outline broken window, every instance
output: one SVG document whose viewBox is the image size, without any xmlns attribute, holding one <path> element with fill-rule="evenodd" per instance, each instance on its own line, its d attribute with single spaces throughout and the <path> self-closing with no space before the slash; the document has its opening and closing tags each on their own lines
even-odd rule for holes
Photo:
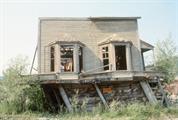
<svg viewBox="0 0 178 120">
<path fill-rule="evenodd" d="M 61 57 L 61 72 L 73 72 L 74 70 L 74 62 L 73 57 L 74 49 L 73 45 L 61 45 L 60 51 Z"/>
<path fill-rule="evenodd" d="M 108 46 L 104 47 L 102 47 L 102 54 L 103 62 L 104 70 L 109 70 L 109 55 Z"/>
<path fill-rule="evenodd" d="M 55 68 L 55 48 L 56 47 L 52 46 L 50 48 L 50 71 L 53 72 L 54 72 Z"/>
<path fill-rule="evenodd" d="M 126 46 L 124 45 L 118 45 L 116 46 L 115 47 L 115 52 L 116 66 L 116 70 L 127 70 L 126 55 Z"/>
</svg>

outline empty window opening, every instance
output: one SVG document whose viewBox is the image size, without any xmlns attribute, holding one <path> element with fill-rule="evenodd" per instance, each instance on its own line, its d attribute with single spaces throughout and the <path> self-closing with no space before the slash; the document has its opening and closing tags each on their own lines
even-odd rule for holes
<svg viewBox="0 0 178 120">
<path fill-rule="evenodd" d="M 61 57 L 61 72 L 73 72 L 74 70 L 74 63 L 73 59 L 74 47 L 71 45 L 61 45 L 60 51 Z"/>
<path fill-rule="evenodd" d="M 82 72 L 83 68 L 83 51 L 82 47 L 79 47 L 79 51 L 78 49 L 79 53 L 79 72 Z"/>
<path fill-rule="evenodd" d="M 55 68 L 55 47 L 53 46 L 51 47 L 50 48 L 50 71 L 53 72 L 54 72 Z"/>
<path fill-rule="evenodd" d="M 102 54 L 103 62 L 104 70 L 109 70 L 109 53 L 108 46 L 104 47 L 102 47 Z"/>
<path fill-rule="evenodd" d="M 115 52 L 116 66 L 116 70 L 127 70 L 126 57 L 126 46 L 124 45 L 117 45 L 119 46 L 115 46 Z"/>
</svg>

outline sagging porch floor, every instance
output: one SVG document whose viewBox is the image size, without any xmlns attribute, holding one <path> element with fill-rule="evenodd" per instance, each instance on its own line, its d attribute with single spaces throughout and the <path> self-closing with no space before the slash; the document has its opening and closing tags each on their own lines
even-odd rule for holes
<svg viewBox="0 0 178 120">
<path fill-rule="evenodd" d="M 87 73 L 79 73 L 81 74 L 75 73 L 60 73 L 42 74 L 38 74 L 38 80 L 40 80 L 40 83 L 43 84 L 63 83 L 63 84 L 72 83 L 80 84 L 81 83 L 93 83 L 112 82 L 116 82 L 133 81 L 149 80 L 153 80 L 155 77 L 160 76 L 158 77 L 162 76 L 162 74 L 157 72 L 151 71 L 105 71 L 107 72 L 103 72 Z"/>
<path fill-rule="evenodd" d="M 145 96 L 146 98 L 151 103 L 156 104 L 158 101 L 155 95 L 156 93 L 153 92 L 149 84 L 149 81 L 151 81 L 156 78 L 154 77 L 159 77 L 163 75 L 159 73 L 151 71 L 112 71 L 108 72 L 86 73 L 79 74 L 69 73 L 44 74 L 42 74 L 38 75 L 38 79 L 40 80 L 41 87 L 43 88 L 45 95 L 49 100 L 47 101 L 54 101 L 55 99 L 55 102 L 50 102 L 55 104 L 52 105 L 56 107 L 56 104 L 61 105 L 61 100 L 63 105 L 64 103 L 70 112 L 72 109 L 71 103 L 71 99 L 75 94 L 74 90 L 78 89 L 79 91 L 80 100 L 83 101 L 84 97 L 89 96 L 91 102 L 92 99 L 93 101 L 92 106 L 100 99 L 103 104 L 107 107 L 108 107 L 108 103 L 112 100 L 126 101 L 133 100 L 145 100 Z M 167 101 L 164 94 L 162 93 L 161 92 L 162 97 L 160 98 L 162 98 L 161 102 Z M 108 94 L 103 92 L 107 90 Z M 107 96 L 110 95 L 110 97 Z"/>
</svg>

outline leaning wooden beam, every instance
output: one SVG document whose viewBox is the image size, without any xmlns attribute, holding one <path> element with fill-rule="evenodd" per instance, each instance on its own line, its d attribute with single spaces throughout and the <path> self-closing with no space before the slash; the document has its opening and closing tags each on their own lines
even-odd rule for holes
<svg viewBox="0 0 178 120">
<path fill-rule="evenodd" d="M 140 81 L 140 84 L 144 92 L 150 103 L 155 104 L 159 103 L 158 102 L 151 88 L 150 87 L 149 83 L 146 81 Z"/>
<path fill-rule="evenodd" d="M 62 98 L 69 112 L 72 111 L 72 107 L 69 100 L 67 95 L 63 87 L 63 86 L 60 85 L 59 87 L 59 91 Z"/>
<path fill-rule="evenodd" d="M 38 46 L 37 44 L 35 51 L 33 58 L 33 59 L 30 70 L 30 76 L 32 73 L 33 67 L 35 60 L 37 52 Z"/>
<path fill-rule="evenodd" d="M 109 107 L 106 101 L 99 88 L 97 84 L 95 83 L 94 85 L 99 96 L 101 100 L 105 106 L 106 108 L 110 108 Z"/>
<path fill-rule="evenodd" d="M 58 104 L 58 107 L 60 107 L 61 103 L 60 99 L 57 93 L 56 94 L 56 90 L 54 88 L 52 89 L 56 99 Z"/>
</svg>

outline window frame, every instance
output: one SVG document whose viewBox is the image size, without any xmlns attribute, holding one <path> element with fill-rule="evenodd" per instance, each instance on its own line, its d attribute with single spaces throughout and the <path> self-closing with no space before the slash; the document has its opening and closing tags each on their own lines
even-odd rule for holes
<svg viewBox="0 0 178 120">
<path fill-rule="evenodd" d="M 55 46 L 50 46 L 50 72 L 54 72 L 55 70 L 55 57 L 56 59 L 55 54 Z M 53 47 L 53 51 L 52 53 L 52 49 Z M 52 65 L 53 62 L 53 67 Z"/>
<path fill-rule="evenodd" d="M 103 70 L 105 71 L 109 71 L 110 69 L 110 54 L 109 56 L 110 52 L 109 49 L 110 51 L 109 45 L 102 45 L 101 48 L 101 54 L 102 62 Z M 106 60 L 108 60 L 108 64 L 105 65 L 104 62 Z M 104 47 L 106 51 L 103 51 L 103 49 Z M 106 49 L 107 47 L 107 51 Z M 108 65 L 108 66 L 107 67 L 107 65 Z"/>
</svg>

